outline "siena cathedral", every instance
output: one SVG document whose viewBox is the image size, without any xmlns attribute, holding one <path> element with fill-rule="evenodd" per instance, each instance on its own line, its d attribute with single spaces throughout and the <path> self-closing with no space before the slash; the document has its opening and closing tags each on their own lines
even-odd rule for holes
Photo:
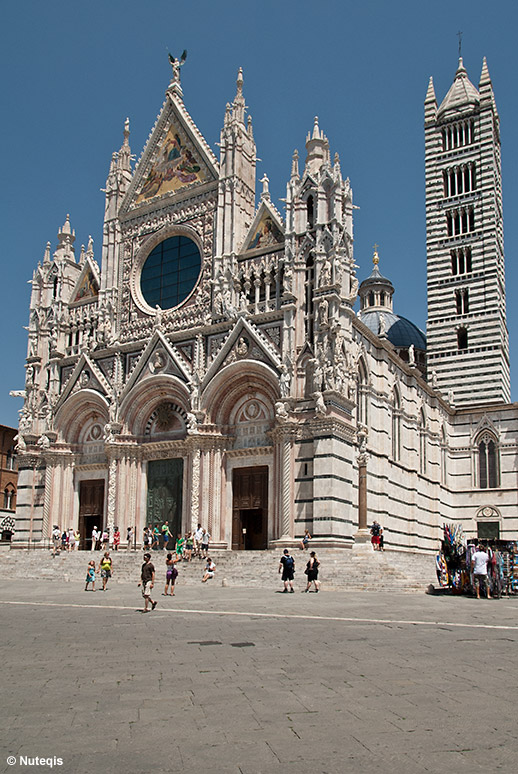
<svg viewBox="0 0 518 774">
<path fill-rule="evenodd" d="M 180 79 L 180 62 L 172 59 L 172 77 L 160 112 L 138 163 L 133 170 L 127 121 L 120 150 L 112 155 L 107 181 L 102 253 L 99 266 L 91 242 L 76 255 L 75 233 L 67 214 L 53 251 L 50 241 L 32 279 L 25 384 L 18 436 L 19 481 L 15 545 L 47 540 L 54 524 L 79 529 L 82 547 L 87 547 L 93 526 L 108 530 L 134 528 L 138 544 L 145 526 L 168 522 L 174 534 L 190 531 L 200 522 L 210 532 L 214 548 L 235 550 L 294 545 L 308 528 L 317 545 L 350 548 L 366 540 L 374 518 L 384 526 L 386 547 L 402 550 L 436 550 L 443 522 L 461 522 L 468 536 L 508 539 L 518 532 L 517 479 L 518 406 L 510 403 L 508 334 L 506 324 L 499 118 L 485 59 L 478 88 L 471 83 L 461 58 L 448 94 L 438 103 L 431 78 L 425 98 L 425 157 L 428 315 L 426 335 L 393 309 L 393 288 L 375 251 L 371 272 L 360 283 L 353 254 L 353 191 L 316 118 L 307 135 L 304 154 L 293 153 L 283 216 L 270 198 L 268 177 L 256 183 L 257 154 L 251 119 L 246 114 L 241 70 L 234 99 L 225 107 L 218 160 L 185 107 Z"/>
</svg>

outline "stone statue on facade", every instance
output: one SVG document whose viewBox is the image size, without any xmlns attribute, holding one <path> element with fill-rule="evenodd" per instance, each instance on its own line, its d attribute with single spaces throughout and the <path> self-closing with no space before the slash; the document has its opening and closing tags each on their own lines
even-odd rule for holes
<svg viewBox="0 0 518 774">
<path fill-rule="evenodd" d="M 412 343 L 409 347 L 408 351 L 409 365 L 413 367 L 415 367 L 416 363 L 415 356 L 415 347 Z"/>
<path fill-rule="evenodd" d="M 327 412 L 323 396 L 321 391 L 315 391 L 312 396 L 315 401 L 315 412 L 317 416 L 322 417 L 327 415 Z"/>
<path fill-rule="evenodd" d="M 291 375 L 287 366 L 284 362 L 280 367 L 281 372 L 279 382 L 281 397 L 285 398 L 289 396 L 291 387 Z"/>
<path fill-rule="evenodd" d="M 275 404 L 275 414 L 278 421 L 284 422 L 289 420 L 289 414 L 287 409 L 289 404 L 282 401 L 277 401 Z"/>
<path fill-rule="evenodd" d="M 187 434 L 193 434 L 197 432 L 198 426 L 198 421 L 196 415 L 188 411 L 186 415 L 187 420 L 186 422 L 187 430 Z"/>
</svg>

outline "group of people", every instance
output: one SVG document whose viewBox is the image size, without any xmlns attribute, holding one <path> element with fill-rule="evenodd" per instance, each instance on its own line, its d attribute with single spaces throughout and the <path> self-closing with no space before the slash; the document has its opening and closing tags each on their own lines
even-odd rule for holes
<svg viewBox="0 0 518 774">
<path fill-rule="evenodd" d="M 53 545 L 52 556 L 55 556 L 62 551 L 72 551 L 79 547 L 81 537 L 79 531 L 71 527 L 67 530 L 62 531 L 58 525 L 54 525 L 52 533 L 52 541 Z"/>
<path fill-rule="evenodd" d="M 158 601 L 152 599 L 152 594 L 155 583 L 156 571 L 154 564 L 151 561 L 151 554 L 147 551 L 144 555 L 144 562 L 141 569 L 141 579 L 138 585 L 141 587 L 142 595 L 144 599 L 144 613 L 156 608 Z M 182 559 L 178 555 L 174 558 L 172 552 L 168 552 L 166 559 L 166 570 L 164 591 L 162 593 L 163 596 L 175 596 L 175 591 L 176 582 L 179 573 L 175 565 Z M 214 577 L 216 568 L 215 564 L 211 558 L 207 556 L 205 570 L 202 578 L 202 582 L 206 582 Z"/>
<path fill-rule="evenodd" d="M 99 562 L 98 571 L 101 575 L 102 583 L 101 591 L 106 591 L 107 587 L 108 581 L 113 575 L 113 563 L 109 551 L 105 551 Z M 96 591 L 95 587 L 96 571 L 96 565 L 95 560 L 92 559 L 88 564 L 84 591 L 88 591 L 90 583 L 92 587 L 92 591 Z"/>
<path fill-rule="evenodd" d="M 194 532 L 189 531 L 185 535 L 179 534 L 175 540 L 167 521 L 160 528 L 157 523 L 152 527 L 147 525 L 143 531 L 143 545 L 145 550 L 173 550 L 176 555 L 176 560 L 184 560 L 189 562 L 196 557 L 200 559 L 207 559 L 209 548 L 210 536 L 209 532 L 198 523 L 197 528 Z"/>
<path fill-rule="evenodd" d="M 286 547 L 280 560 L 278 572 L 282 574 L 282 579 L 284 586 L 283 593 L 294 593 L 294 587 L 293 587 L 295 568 L 295 560 Z M 302 593 L 309 593 L 312 582 L 315 587 L 315 592 L 319 592 L 320 587 L 320 583 L 318 579 L 318 575 L 320 564 L 314 551 L 310 551 L 310 558 L 307 563 L 304 572 L 307 577 L 307 583 L 306 588 L 302 590 Z"/>
</svg>

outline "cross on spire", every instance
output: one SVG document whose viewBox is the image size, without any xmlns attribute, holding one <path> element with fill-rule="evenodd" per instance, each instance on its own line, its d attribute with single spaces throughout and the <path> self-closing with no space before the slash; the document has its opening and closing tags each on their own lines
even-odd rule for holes
<svg viewBox="0 0 518 774">
<path fill-rule="evenodd" d="M 462 31 L 458 31 L 457 35 L 459 39 L 458 48 L 459 59 L 461 57 L 462 39 L 462 35 L 463 35 Z"/>
</svg>

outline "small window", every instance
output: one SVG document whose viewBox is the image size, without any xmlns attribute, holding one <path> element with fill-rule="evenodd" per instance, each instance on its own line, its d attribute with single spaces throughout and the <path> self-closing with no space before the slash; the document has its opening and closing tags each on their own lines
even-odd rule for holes
<svg viewBox="0 0 518 774">
<path fill-rule="evenodd" d="M 457 332 L 457 345 L 459 351 L 466 351 L 468 348 L 468 333 L 466 328 L 460 328 Z"/>
</svg>

